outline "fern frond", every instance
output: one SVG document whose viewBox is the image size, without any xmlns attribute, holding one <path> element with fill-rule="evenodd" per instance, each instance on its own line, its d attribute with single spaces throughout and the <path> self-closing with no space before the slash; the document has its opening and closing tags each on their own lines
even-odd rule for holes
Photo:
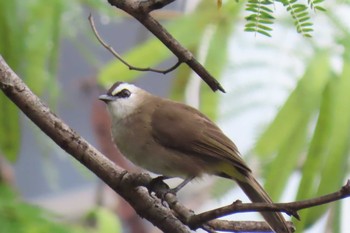
<svg viewBox="0 0 350 233">
<path fill-rule="evenodd" d="M 320 5 L 326 0 L 307 0 L 307 3 L 301 3 L 300 4 L 301 0 L 248 0 L 245 10 L 251 14 L 244 18 L 247 20 L 244 31 L 259 33 L 271 37 L 270 32 L 273 30 L 270 26 L 274 23 L 274 19 L 272 7 L 271 7 L 275 2 L 282 3 L 285 8 L 292 18 L 297 32 L 301 34 L 305 37 L 311 37 L 311 33 L 313 30 L 313 25 L 310 19 L 310 10 L 319 11 L 323 11 L 327 10 Z"/>
<path fill-rule="evenodd" d="M 314 25 L 310 22 L 310 17 L 308 9 L 309 9 L 307 5 L 303 4 L 297 3 L 297 0 L 284 0 L 282 1 L 281 1 L 286 8 L 286 9 L 291 15 L 293 19 L 298 33 L 302 34 L 305 37 L 312 37 L 309 33 L 313 31 L 312 27 L 310 26 Z M 323 1 L 321 0 L 314 0 L 314 2 L 317 1 Z M 311 1 L 313 0 L 308 0 Z"/>
<path fill-rule="evenodd" d="M 323 0 L 308 0 L 308 3 L 311 9 L 322 11 L 326 11 L 326 9 L 321 6 L 320 5 L 325 1 Z"/>
<path fill-rule="evenodd" d="M 246 11 L 248 11 L 252 13 L 246 17 L 247 22 L 245 26 L 245 31 L 259 33 L 263 35 L 271 37 L 270 36 L 269 31 L 273 31 L 271 30 L 273 29 L 266 25 L 270 25 L 273 24 L 274 17 L 272 16 L 273 10 L 270 9 L 270 7 L 273 3 L 273 1 L 269 0 L 248 0 L 248 2 L 246 5 Z"/>
</svg>

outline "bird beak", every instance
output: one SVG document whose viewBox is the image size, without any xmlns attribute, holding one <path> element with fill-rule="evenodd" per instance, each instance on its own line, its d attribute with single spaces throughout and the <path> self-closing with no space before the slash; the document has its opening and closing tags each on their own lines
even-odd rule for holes
<svg viewBox="0 0 350 233">
<path fill-rule="evenodd" d="M 115 100 L 116 99 L 112 96 L 108 96 L 110 95 L 102 94 L 104 95 L 100 95 L 99 98 L 101 100 L 105 102 L 106 103 L 110 102 L 111 101 Z"/>
</svg>

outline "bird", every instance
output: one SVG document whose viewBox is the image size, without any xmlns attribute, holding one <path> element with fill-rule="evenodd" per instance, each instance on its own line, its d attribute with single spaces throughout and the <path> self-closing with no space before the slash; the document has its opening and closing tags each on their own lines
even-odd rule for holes
<svg viewBox="0 0 350 233">
<path fill-rule="evenodd" d="M 100 95 L 99 99 L 105 102 L 111 119 L 111 129 L 112 139 L 123 155 L 134 164 L 151 172 L 167 177 L 179 177 L 185 179 L 180 188 L 194 178 L 200 177 L 204 174 L 214 175 L 235 181 L 245 193 L 252 202 L 259 202 L 272 203 L 271 199 L 267 193 L 254 177 L 251 170 L 242 158 L 237 147 L 222 131 L 218 126 L 205 115 L 191 106 L 154 95 L 130 83 L 117 81 L 113 84 L 105 94 Z M 277 233 L 290 233 L 291 231 L 281 213 L 277 212 L 261 212 L 263 217 L 273 231 Z"/>
</svg>

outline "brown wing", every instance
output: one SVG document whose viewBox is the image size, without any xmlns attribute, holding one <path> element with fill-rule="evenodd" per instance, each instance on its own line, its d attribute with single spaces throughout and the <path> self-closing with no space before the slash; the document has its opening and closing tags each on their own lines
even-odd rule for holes
<svg viewBox="0 0 350 233">
<path fill-rule="evenodd" d="M 223 133 L 217 126 L 204 115 L 197 110 L 193 108 L 183 104 L 166 100 L 154 111 L 151 121 L 152 127 L 152 136 L 161 144 L 165 147 L 180 151 L 189 155 L 190 156 L 197 156 L 204 160 L 212 162 L 222 162 L 227 161 L 229 162 L 238 169 L 243 172 L 250 172 L 250 170 L 240 156 L 237 148 L 233 142 L 227 137 Z"/>
</svg>

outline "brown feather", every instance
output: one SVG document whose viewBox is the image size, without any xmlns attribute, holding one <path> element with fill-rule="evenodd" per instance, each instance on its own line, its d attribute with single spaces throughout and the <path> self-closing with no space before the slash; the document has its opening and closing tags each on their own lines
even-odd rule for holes
<svg viewBox="0 0 350 233">
<path fill-rule="evenodd" d="M 242 173 L 250 172 L 250 170 L 241 157 L 235 144 L 227 137 L 223 133 L 211 120 L 197 110 L 189 106 L 168 100 L 162 100 L 153 113 L 151 120 L 152 135 L 156 141 L 165 147 L 179 151 L 190 156 L 194 156 L 209 163 L 216 163 L 229 162 Z"/>
</svg>

